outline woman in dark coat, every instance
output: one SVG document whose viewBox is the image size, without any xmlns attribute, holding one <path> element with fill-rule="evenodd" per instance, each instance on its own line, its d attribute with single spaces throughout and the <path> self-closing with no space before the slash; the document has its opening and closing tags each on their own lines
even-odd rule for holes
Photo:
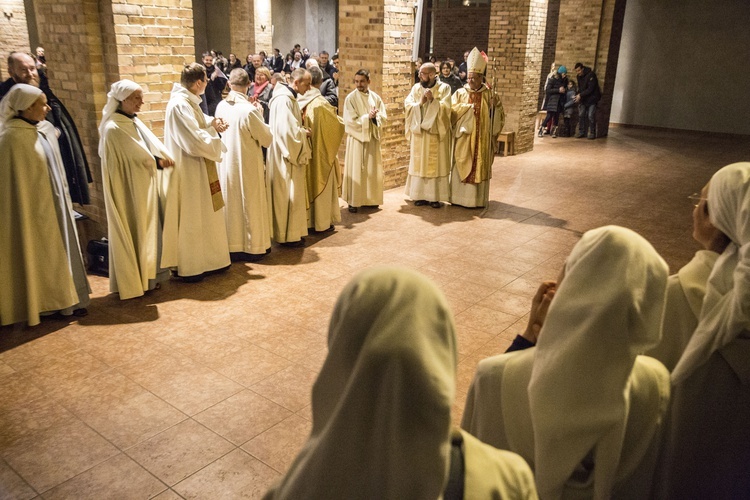
<svg viewBox="0 0 750 500">
<path fill-rule="evenodd" d="M 451 88 L 451 94 L 455 93 L 457 90 L 463 86 L 463 84 L 458 76 L 453 73 L 451 65 L 448 61 L 443 61 L 440 65 L 440 74 L 439 78 L 442 83 L 447 83 Z"/>
<path fill-rule="evenodd" d="M 557 138 L 557 129 L 559 114 L 563 111 L 564 107 L 568 81 L 567 76 L 567 71 L 565 66 L 560 66 L 553 78 L 549 79 L 545 90 L 546 96 L 546 102 L 545 106 L 547 113 L 544 121 L 538 132 L 539 137 L 543 137 L 544 129 L 549 125 L 552 129 L 552 137 Z"/>
</svg>

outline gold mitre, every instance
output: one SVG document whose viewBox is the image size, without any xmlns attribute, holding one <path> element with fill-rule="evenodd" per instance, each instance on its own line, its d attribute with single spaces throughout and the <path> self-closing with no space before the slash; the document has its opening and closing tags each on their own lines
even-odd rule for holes
<svg viewBox="0 0 750 500">
<path fill-rule="evenodd" d="M 467 64 L 467 72 L 483 74 L 485 70 L 487 63 L 486 56 L 475 47 L 471 51 L 468 57 Z"/>
</svg>

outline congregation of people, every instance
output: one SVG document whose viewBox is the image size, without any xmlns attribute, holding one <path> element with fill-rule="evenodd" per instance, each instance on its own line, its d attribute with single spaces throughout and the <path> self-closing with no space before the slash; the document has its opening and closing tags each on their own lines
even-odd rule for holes
<svg viewBox="0 0 750 500">
<path fill-rule="evenodd" d="M 332 314 L 328 335 L 328 354 L 312 390 L 312 431 L 300 454 L 265 498 L 742 498 L 750 494 L 750 477 L 744 469 L 750 455 L 750 163 L 735 163 L 720 169 L 694 198 L 693 237 L 705 248 L 673 276 L 649 241 L 629 229 L 610 225 L 586 232 L 570 253 L 557 280 L 543 282 L 532 299 L 527 327 L 504 354 L 481 360 L 469 390 L 460 428 L 451 425 L 451 410 L 456 396 L 457 342 L 452 312 L 440 290 L 418 272 L 400 268 L 375 268 L 361 272 L 343 289 Z M 253 55 L 243 67 L 235 55 L 203 54 L 202 63 L 186 64 L 166 106 L 163 142 L 137 116 L 145 100 L 139 83 L 124 79 L 111 85 L 99 128 L 99 152 L 108 225 L 110 290 L 124 299 L 139 297 L 174 275 L 190 283 L 227 269 L 233 261 L 258 261 L 277 244 L 299 248 L 308 234 L 329 232 L 341 221 L 340 196 L 352 212 L 383 204 L 382 136 L 388 113 L 382 99 L 370 87 L 370 72 L 361 68 L 353 77 L 355 89 L 344 98 L 341 117 L 337 112 L 336 63 L 294 49 L 286 58 L 276 49 L 272 57 Z M 43 314 L 85 314 L 90 292 L 75 226 L 68 163 L 62 151 L 60 128 L 46 120 L 53 100 L 39 85 L 38 60 L 17 51 L 9 56 L 10 83 L 0 96 L 0 206 L 8 216 L 0 234 L 0 324 L 38 324 Z M 405 194 L 418 206 L 487 207 L 496 134 L 502 130 L 504 118 L 499 98 L 484 80 L 487 59 L 475 47 L 456 71 L 450 62 L 421 64 L 404 105 L 411 153 Z M 555 69 L 545 86 L 548 123 L 556 129 L 569 101 L 578 104 L 580 136 L 594 137 L 598 83 L 591 69 L 577 63 L 578 86 L 568 80 L 565 66 Z M 337 154 L 346 136 L 343 172 Z"/>
<path fill-rule="evenodd" d="M 550 72 L 547 76 L 544 85 L 544 98 L 541 111 L 545 112 L 545 116 L 538 131 L 538 137 L 549 135 L 553 138 L 574 136 L 580 138 L 596 139 L 597 135 L 596 126 L 596 115 L 597 105 L 601 97 L 601 90 L 596 75 L 590 67 L 584 66 L 581 62 L 577 62 L 574 67 L 577 78 L 577 84 L 568 78 L 566 66 L 552 63 Z M 578 130 L 576 133 L 575 113 L 578 117 Z"/>
</svg>

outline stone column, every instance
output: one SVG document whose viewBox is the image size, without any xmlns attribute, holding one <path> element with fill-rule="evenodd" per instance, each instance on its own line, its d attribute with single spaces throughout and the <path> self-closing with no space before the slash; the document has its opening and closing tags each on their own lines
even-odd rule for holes
<svg viewBox="0 0 750 500">
<path fill-rule="evenodd" d="M 569 78 L 577 78 L 573 68 L 576 62 L 580 62 L 589 67 L 596 73 L 602 92 L 602 98 L 597 109 L 597 136 L 607 136 L 621 38 L 622 34 L 626 0 L 561 0 L 555 59 L 569 68 Z"/>
<path fill-rule="evenodd" d="M 339 4 L 339 30 L 341 71 L 339 81 L 340 112 L 342 112 L 344 99 L 354 89 L 353 76 L 360 68 L 369 69 L 371 76 L 371 89 L 381 96 L 386 106 L 388 115 L 382 145 L 385 187 L 390 188 L 404 184 L 409 165 L 409 147 L 404 134 L 404 101 L 413 83 L 413 71 L 410 61 L 413 39 L 414 15 L 413 2 L 406 0 L 342 0 Z"/>
<path fill-rule="evenodd" d="M 264 50 L 269 58 L 273 56 L 272 28 L 273 24 L 272 11 L 272 4 L 271 0 L 254 0 L 254 48 L 253 53 L 257 53 Z M 286 54 L 281 47 L 282 52 L 282 56 Z"/>
<path fill-rule="evenodd" d="M 90 186 L 92 204 L 78 209 L 87 215 L 104 230 L 106 226 L 106 215 L 102 192 L 100 163 L 98 155 L 98 125 L 109 87 L 113 82 L 125 78 L 134 80 L 143 87 L 145 103 L 139 116 L 159 137 L 163 136 L 164 113 L 173 83 L 177 81 L 184 64 L 193 60 L 194 49 L 192 5 L 189 0 L 33 0 L 40 42 L 46 48 L 50 87 L 70 111 L 81 136 L 94 181 Z"/>
<path fill-rule="evenodd" d="M 505 131 L 516 131 L 515 146 L 517 154 L 533 150 L 534 129 L 539 93 L 539 76 L 541 72 L 547 13 L 547 0 L 510 0 L 502 1 L 494 0 L 491 5 L 489 32 L 489 59 L 487 77 L 490 84 L 494 81 L 497 91 L 501 97 L 506 115 Z"/>
<path fill-rule="evenodd" d="M 246 56 L 251 53 L 255 53 L 255 31 L 253 27 L 255 24 L 255 13 L 254 0 L 230 0 L 229 32 L 230 36 L 230 51 L 236 55 L 243 65 L 246 63 Z M 229 57 L 228 52 L 225 57 Z"/>
</svg>

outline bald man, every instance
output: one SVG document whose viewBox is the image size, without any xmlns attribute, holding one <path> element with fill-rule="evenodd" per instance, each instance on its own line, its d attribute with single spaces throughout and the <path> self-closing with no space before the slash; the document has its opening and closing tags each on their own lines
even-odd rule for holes
<svg viewBox="0 0 750 500">
<path fill-rule="evenodd" d="M 451 128 L 451 86 L 438 80 L 436 67 L 431 63 L 424 63 L 419 70 L 419 83 L 414 85 L 405 101 L 406 119 L 406 134 L 411 143 L 410 162 L 406 186 L 406 195 L 414 201 L 416 206 L 429 205 L 434 208 L 441 208 L 442 202 L 450 200 L 450 149 L 452 141 Z"/>
<path fill-rule="evenodd" d="M 8 66 L 8 73 L 10 77 L 0 85 L 0 101 L 5 96 L 12 86 L 18 83 L 22 83 L 34 86 L 39 88 L 39 77 L 36 66 L 35 60 L 28 54 L 21 52 L 11 52 L 7 60 Z"/>
</svg>

